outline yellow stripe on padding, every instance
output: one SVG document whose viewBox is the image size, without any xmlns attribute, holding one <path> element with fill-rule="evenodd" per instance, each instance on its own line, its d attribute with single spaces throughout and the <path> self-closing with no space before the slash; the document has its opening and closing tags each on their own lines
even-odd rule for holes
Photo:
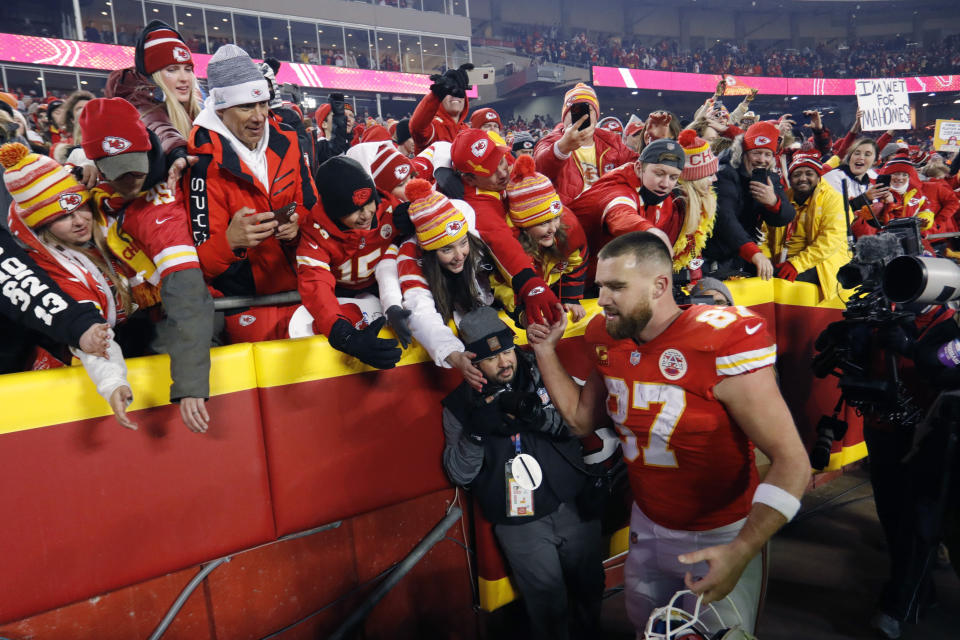
<svg viewBox="0 0 960 640">
<path fill-rule="evenodd" d="M 4 407 L 0 421 L 0 434 L 112 415 L 109 405 L 97 394 L 93 383 L 81 365 L 48 370 L 4 375 L 0 390 L 0 406 Z M 256 375 L 253 359 L 253 350 L 251 344 L 239 344 L 211 349 L 210 393 L 215 396 L 256 388 Z M 129 410 L 141 409 L 169 404 L 169 389 L 171 381 L 168 355 L 158 355 L 127 360 L 128 377 L 135 399 Z"/>
<path fill-rule="evenodd" d="M 322 335 L 307 338 L 280 340 L 257 343 L 253 345 L 259 387 L 266 388 L 338 377 L 377 370 L 333 348 Z M 423 363 L 432 363 L 431 356 L 415 341 L 403 354 L 397 366 L 413 365 Z M 567 327 L 565 337 L 582 336 L 589 321 L 598 311 L 596 300 L 586 300 L 583 305 L 588 314 L 584 319 Z M 499 316 L 515 333 L 516 344 L 527 344 L 525 331 L 519 329 L 502 311 Z M 385 327 L 380 334 L 381 339 L 395 337 L 391 329 Z"/>
<path fill-rule="evenodd" d="M 735 304 L 741 306 L 752 306 L 774 302 L 775 298 L 774 280 L 764 281 L 758 278 L 740 278 L 724 281 L 731 293 L 733 297 Z"/>
<path fill-rule="evenodd" d="M 621 554 L 627 552 L 629 548 L 629 526 L 622 528 L 614 533 L 611 537 L 609 545 L 609 557 L 611 558 Z"/>
<path fill-rule="evenodd" d="M 849 446 L 844 446 L 841 451 L 837 452 L 831 454 L 829 464 L 823 471 L 831 471 L 838 470 L 847 465 L 865 458 L 869 455 L 865 441 L 860 442 Z"/>
<path fill-rule="evenodd" d="M 517 599 L 518 593 L 509 577 L 505 577 L 495 580 L 490 581 L 478 576 L 478 593 L 481 608 L 486 611 L 491 612 Z"/>
<path fill-rule="evenodd" d="M 803 282 L 791 282 L 776 278 L 773 280 L 775 295 L 775 299 L 778 304 L 785 304 L 798 306 L 842 309 L 846 308 L 842 299 L 837 297 L 822 300 L 819 286 L 811 283 Z M 841 292 L 845 300 L 849 295 L 849 291 Z"/>
</svg>

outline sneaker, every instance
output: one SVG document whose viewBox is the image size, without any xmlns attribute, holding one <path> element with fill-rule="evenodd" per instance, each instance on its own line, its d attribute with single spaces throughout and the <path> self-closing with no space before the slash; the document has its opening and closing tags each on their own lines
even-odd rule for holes
<svg viewBox="0 0 960 640">
<path fill-rule="evenodd" d="M 896 619 L 882 612 L 877 611 L 870 620 L 870 627 L 878 631 L 881 636 L 890 640 L 895 640 L 901 637 L 901 623 Z"/>
</svg>

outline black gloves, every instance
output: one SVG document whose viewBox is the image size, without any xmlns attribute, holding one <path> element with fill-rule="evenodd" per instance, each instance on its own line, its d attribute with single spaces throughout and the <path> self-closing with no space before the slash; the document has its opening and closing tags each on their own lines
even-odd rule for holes
<svg viewBox="0 0 960 640">
<path fill-rule="evenodd" d="M 345 96 L 341 93 L 331 93 L 328 100 L 331 107 L 331 111 L 334 116 L 341 115 L 345 115 Z"/>
<path fill-rule="evenodd" d="M 412 334 L 407 320 L 412 313 L 410 310 L 403 309 L 398 305 L 392 305 L 387 309 L 385 313 L 390 325 L 393 329 L 400 343 L 405 350 L 412 341 Z"/>
<path fill-rule="evenodd" d="M 346 319 L 340 319 L 335 322 L 328 337 L 329 343 L 335 348 L 354 357 L 371 366 L 381 369 L 393 368 L 400 359 L 402 352 L 395 339 L 384 339 L 378 338 L 378 332 L 384 325 L 387 317 L 381 317 L 362 330 L 356 330 Z"/>
<path fill-rule="evenodd" d="M 440 100 L 449 95 L 460 98 L 466 98 L 466 91 L 471 88 L 468 77 L 467 72 L 474 69 L 473 63 L 465 63 L 455 70 L 449 69 L 443 75 L 437 74 L 431 75 L 430 78 L 433 82 L 430 88 L 431 92 Z"/>
<path fill-rule="evenodd" d="M 392 218 L 394 227 L 397 232 L 397 238 L 394 242 L 399 245 L 400 243 L 400 238 L 404 238 L 415 234 L 415 227 L 410 219 L 408 209 L 409 211 L 410 202 L 403 202 L 396 206 L 393 210 Z"/>
<path fill-rule="evenodd" d="M 499 395 L 497 399 L 500 408 L 503 414 L 503 421 L 509 428 L 510 433 L 522 431 L 534 431 L 539 429 L 544 421 L 544 414 L 543 407 L 540 397 L 534 392 L 504 392 Z"/>
</svg>

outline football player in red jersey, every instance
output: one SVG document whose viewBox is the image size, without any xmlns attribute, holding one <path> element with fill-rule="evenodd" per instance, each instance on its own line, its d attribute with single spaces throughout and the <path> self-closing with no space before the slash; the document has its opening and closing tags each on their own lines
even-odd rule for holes
<svg viewBox="0 0 960 640">
<path fill-rule="evenodd" d="M 808 458 L 774 378 L 775 345 L 765 330 L 763 320 L 745 308 L 701 305 L 679 308 L 672 296 L 672 259 L 661 239 L 647 232 L 633 232 L 614 239 L 600 251 L 596 278 L 603 315 L 592 319 L 585 336 L 595 367 L 582 389 L 566 373 L 554 349 L 566 327 L 566 316 L 553 325 L 533 325 L 527 330 L 548 390 L 569 425 L 582 436 L 612 420 L 620 436 L 634 497 L 629 554 L 625 569 L 627 610 L 636 628 L 640 631 L 654 607 L 685 586 L 709 602 L 731 597 L 717 606 L 736 606 L 752 633 L 762 585 L 761 549 L 775 532 L 795 515 L 810 475 Z M 759 486 L 753 457 L 754 444 L 773 461 L 764 481 Z"/>
</svg>

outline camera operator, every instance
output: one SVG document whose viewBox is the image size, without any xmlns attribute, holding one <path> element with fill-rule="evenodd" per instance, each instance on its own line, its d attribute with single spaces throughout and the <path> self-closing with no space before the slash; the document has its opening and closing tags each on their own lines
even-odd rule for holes
<svg viewBox="0 0 960 640">
<path fill-rule="evenodd" d="M 940 496 L 941 476 L 946 471 L 944 458 L 945 432 L 940 428 L 918 442 L 913 456 L 916 429 L 911 425 L 898 424 L 874 413 L 864 412 L 864 437 L 870 460 L 870 478 L 879 519 L 885 536 L 890 562 L 890 574 L 881 592 L 877 610 L 869 623 L 886 638 L 899 638 L 903 621 L 913 622 L 937 601 L 930 572 L 942 534 L 939 524 L 945 496 Z M 930 407 L 939 389 L 931 384 L 934 366 L 917 364 L 905 358 L 899 358 L 898 370 L 906 389 L 918 407 Z M 941 336 L 937 342 L 946 342 L 947 335 L 958 336 L 957 324 L 949 319 L 953 312 L 942 307 L 917 318 L 907 335 L 925 345 L 931 336 Z M 894 343 L 903 339 L 888 335 L 880 338 L 881 342 Z M 915 357 L 920 361 L 924 348 L 918 346 Z M 897 330 L 886 330 L 896 336 Z"/>
<path fill-rule="evenodd" d="M 474 362 L 487 380 L 479 393 L 464 382 L 443 400 L 444 468 L 454 483 L 471 489 L 485 518 L 494 525 L 495 534 L 507 558 L 530 619 L 535 639 L 593 638 L 598 628 L 604 582 L 599 520 L 582 517 L 575 503 L 587 484 L 580 441 L 574 437 L 547 394 L 533 355 L 515 350 L 512 332 L 491 307 L 480 307 L 464 315 L 458 328 L 467 350 L 477 355 Z"/>
<path fill-rule="evenodd" d="M 960 267 L 949 260 L 921 256 L 919 220 L 896 220 L 877 235 L 862 237 L 857 243 L 855 260 L 840 270 L 841 282 L 858 272 L 862 282 L 847 304 L 843 321 L 834 323 L 818 338 L 815 371 L 820 378 L 830 372 L 839 375 L 843 402 L 864 415 L 863 433 L 870 460 L 870 477 L 878 516 L 886 540 L 891 570 L 869 624 L 885 638 L 900 638 L 903 622 L 913 622 L 937 601 L 930 572 L 943 533 L 956 509 L 956 457 L 951 444 L 960 416 L 959 403 L 947 412 L 940 410 L 953 398 L 940 392 L 960 388 L 960 333 L 953 310 L 943 305 L 960 277 Z M 821 468 L 828 458 L 830 440 L 842 438 L 847 426 L 835 416 L 822 419 L 811 460 Z"/>
</svg>

